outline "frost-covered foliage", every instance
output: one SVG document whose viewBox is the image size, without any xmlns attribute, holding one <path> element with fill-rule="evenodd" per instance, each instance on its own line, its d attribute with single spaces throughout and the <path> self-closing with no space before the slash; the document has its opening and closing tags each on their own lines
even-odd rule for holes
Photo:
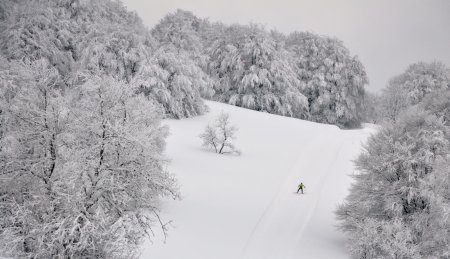
<svg viewBox="0 0 450 259">
<path fill-rule="evenodd" d="M 450 88 L 450 71 L 443 63 L 439 62 L 426 63 L 424 62 L 419 62 L 409 66 L 405 72 L 391 79 L 388 86 L 403 88 L 408 93 L 407 95 L 409 103 L 414 104 L 418 103 L 428 94 L 437 90 L 444 90 Z"/>
<path fill-rule="evenodd" d="M 441 103 L 437 106 L 441 106 L 446 104 L 445 100 L 438 95 L 444 94 L 450 85 L 450 75 L 449 69 L 444 66 L 441 62 L 428 63 L 420 62 L 407 67 L 409 68 L 403 73 L 391 79 L 386 87 L 382 91 L 380 97 L 379 108 L 380 118 L 389 122 L 395 121 L 400 114 L 411 106 L 419 104 L 425 99 L 428 104 L 427 110 L 433 111 L 433 102 L 435 101 Z M 426 98 L 429 94 L 433 94 L 430 98 Z"/>
<path fill-rule="evenodd" d="M 429 64 L 422 62 L 409 66 L 406 72 L 393 78 L 379 96 L 379 118 L 385 122 L 385 128 L 369 140 L 365 151 L 356 162 L 358 173 L 354 176 L 356 180 L 344 205 L 340 206 L 337 213 L 341 221 L 341 228 L 350 233 L 350 250 L 354 258 L 448 258 L 450 254 L 450 200 L 448 184 L 450 180 L 450 95 L 448 69 L 441 63 L 435 62 Z"/>
<path fill-rule="evenodd" d="M 0 26 L 0 50 L 3 55 L 10 60 L 20 60 L 28 63 L 41 59 L 47 59 L 51 65 L 55 66 L 62 77 L 61 84 L 71 87 L 79 83 L 73 81 L 79 78 L 78 73 L 88 73 L 92 76 L 99 76 L 106 75 L 128 83 L 138 81 L 148 87 L 152 87 L 151 79 L 141 75 L 147 71 L 152 70 L 164 63 L 162 70 L 166 70 L 169 75 L 162 86 L 168 94 L 165 98 L 155 98 L 165 108 L 166 116 L 179 118 L 201 114 L 205 111 L 201 96 L 208 98 L 212 95 L 210 79 L 198 65 L 201 55 L 194 56 L 187 52 L 181 54 L 174 46 L 168 48 L 168 44 L 162 37 L 161 42 L 154 38 L 136 14 L 127 11 L 121 2 L 105 0 L 69 1 L 32 0 L 28 1 L 5 2 L 2 7 L 10 12 L 5 12 L 5 24 Z M 179 78 L 183 78 L 182 86 L 176 86 L 180 81 L 173 83 L 170 78 L 173 73 Z M 172 107 L 192 108 L 185 112 Z M 183 56 L 178 59 L 171 58 L 178 55 Z M 180 31 L 189 35 L 189 31 Z M 155 92 L 159 89 L 149 89 Z M 172 28 L 170 23 L 167 28 Z M 188 87 L 190 92 L 185 92 Z M 139 80 L 134 80 L 139 76 Z"/>
<path fill-rule="evenodd" d="M 0 254 L 15 257 L 46 258 L 114 258 L 133 257 L 138 254 L 141 244 L 155 222 L 159 222 L 165 231 L 165 224 L 159 219 L 158 201 L 161 196 L 177 197 L 177 190 L 174 179 L 165 172 L 162 154 L 167 130 L 160 126 L 161 112 L 144 97 L 135 95 L 136 90 L 130 85 L 110 77 L 85 77 L 82 84 L 66 89 L 58 87 L 62 79 L 58 71 L 45 60 L 37 60 L 24 65 L 2 59 L 5 63 L 0 66 L 0 122 L 0 221 Z"/>
<path fill-rule="evenodd" d="M 450 129 L 447 121 L 448 111 L 447 100 L 440 99 L 436 94 L 436 99 L 428 100 L 426 104 L 411 107 L 401 113 L 392 124 L 388 124 L 376 135 L 369 139 L 365 151 L 356 161 L 358 172 L 354 177 L 356 181 L 352 187 L 344 205 L 340 206 L 337 212 L 343 230 L 349 233 L 350 240 L 349 245 L 353 258 L 446 258 L 450 256 L 450 205 L 448 184 L 450 180 Z"/>
<path fill-rule="evenodd" d="M 199 18 L 187 11 L 178 10 L 174 13 L 167 14 L 152 31 L 152 35 L 157 39 L 159 46 L 174 48 L 177 55 L 187 56 L 211 77 L 214 91 L 206 85 L 200 87 L 209 90 L 200 94 L 205 98 L 210 98 L 212 93 L 215 100 L 255 110 L 338 125 L 344 127 L 358 127 L 364 116 L 364 86 L 368 81 L 363 67 L 357 58 L 352 56 L 339 40 L 323 37 L 308 33 L 294 33 L 288 36 L 276 31 L 267 31 L 259 25 L 242 26 L 238 25 L 227 26 L 221 23 L 212 23 L 207 20 Z M 201 74 L 200 78 L 207 78 Z"/>
<path fill-rule="evenodd" d="M 293 53 L 297 76 L 304 86 L 304 93 L 308 99 L 309 103 L 309 110 L 313 121 L 325 123 L 334 124 L 345 127 L 358 127 L 363 119 L 364 95 L 364 87 L 368 82 L 364 67 L 356 56 L 351 56 L 348 49 L 344 46 L 342 42 L 336 39 L 309 33 L 294 32 L 287 37 L 286 42 L 286 47 Z"/>
<path fill-rule="evenodd" d="M 175 55 L 183 55 L 191 59 L 194 63 L 190 64 L 190 66 L 198 66 L 201 70 L 196 69 L 200 77 L 210 78 L 205 72 L 207 64 L 208 57 L 205 52 L 204 47 L 206 40 L 203 36 L 210 26 L 208 21 L 198 18 L 191 12 L 178 9 L 175 13 L 171 13 L 165 16 L 152 30 L 152 34 L 157 41 L 160 48 L 164 48 L 167 51 L 175 51 Z M 210 98 L 212 89 L 210 84 L 201 85 L 202 88 L 209 88 L 208 91 L 200 93 L 206 98 Z"/>
<path fill-rule="evenodd" d="M 106 21 L 102 22 L 97 21 L 92 25 L 89 26 L 89 33 L 83 36 L 83 41 L 80 45 L 80 59 L 81 68 L 87 70 L 93 75 L 98 75 L 105 74 L 127 82 L 130 82 L 143 67 L 152 54 L 154 41 L 149 32 L 142 24 L 138 17 L 133 16 L 131 21 L 125 20 L 121 23 L 115 24 Z M 125 12 L 124 9 L 119 11 Z"/>
<path fill-rule="evenodd" d="M 73 118 L 70 127 L 73 132 L 73 139 L 67 141 L 73 148 L 67 154 L 76 161 L 67 170 L 72 176 L 76 176 L 80 181 L 74 190 L 81 199 L 79 210 L 88 212 L 85 224 L 70 226 L 88 230 L 92 227 L 103 229 L 103 233 L 93 233 L 89 238 L 92 242 L 85 245 L 82 250 L 104 246 L 107 258 L 109 254 L 115 257 L 132 256 L 139 251 L 140 245 L 150 230 L 155 219 L 159 221 L 158 210 L 158 199 L 162 196 L 177 196 L 173 179 L 165 172 L 162 154 L 165 144 L 164 138 L 167 134 L 167 129 L 160 126 L 160 113 L 156 107 L 142 96 L 135 96 L 135 91 L 130 85 L 108 78 L 93 78 L 82 85 L 71 94 L 72 110 Z M 91 220 L 88 214 L 95 215 Z M 69 235 L 68 239 L 74 238 Z"/>
<path fill-rule="evenodd" d="M 122 7 L 117 13 L 125 22 L 112 25 L 106 21 L 96 24 L 87 35 L 81 63 L 94 75 L 104 73 L 134 84 L 151 99 L 157 101 L 164 109 L 166 116 L 177 118 L 189 117 L 204 114 L 205 108 L 201 96 L 207 97 L 211 95 L 209 78 L 196 64 L 187 51 L 180 51 L 166 42 L 164 38 L 154 38 L 151 34 L 142 24 L 139 18 L 128 14 Z M 179 32 L 190 34 L 187 30 Z"/>
<path fill-rule="evenodd" d="M 208 76 L 196 65 L 194 61 L 187 56 L 185 52 L 181 52 L 177 54 L 173 48 L 160 48 L 154 55 L 149 64 L 145 65 L 133 82 L 139 87 L 139 91 L 160 103 L 164 107 L 165 113 L 177 118 L 190 117 L 203 114 L 207 109 L 200 96 L 211 96 L 212 92 L 211 87 L 212 83 Z"/>
<path fill-rule="evenodd" d="M 232 142 L 236 138 L 235 134 L 237 130 L 236 126 L 231 125 L 230 118 L 229 114 L 222 112 L 216 119 L 215 123 L 212 125 L 207 125 L 204 132 L 198 136 L 202 139 L 204 147 L 213 148 L 216 153 L 220 154 L 233 153 L 240 154 L 240 151 L 236 148 Z"/>
<path fill-rule="evenodd" d="M 31 1 L 16 1 L 15 5 L 9 7 L 12 9 L 6 20 L 5 30 L 2 34 L 2 52 L 7 58 L 25 61 L 31 61 L 39 59 L 47 59 L 59 69 L 71 70 L 70 63 L 79 60 L 86 48 L 96 45 L 96 37 L 115 37 L 111 33 L 115 32 L 119 34 L 127 31 L 136 34 L 145 34 L 141 20 L 133 13 L 127 12 L 120 2 L 104 0 L 90 1 L 76 1 L 64 0 L 60 1 L 40 0 Z M 117 56 L 121 54 L 117 47 L 111 46 L 111 51 L 116 51 Z M 131 34 L 118 36 L 124 39 Z M 113 38 L 111 44 L 118 44 Z M 122 48 L 122 52 L 126 52 L 126 46 Z"/>
<path fill-rule="evenodd" d="M 1 25 L 4 25 L 4 22 L 11 13 L 13 5 L 13 0 L 5 0 L 0 2 L 0 21 L 2 21 L 2 23 L 0 25 L 0 31 L 3 29 Z"/>
<path fill-rule="evenodd" d="M 28 63 L 40 59 L 47 59 L 64 77 L 74 69 L 74 63 L 80 59 L 84 52 L 102 43 L 97 39 L 103 37 L 114 37 L 114 32 L 118 34 L 128 31 L 129 35 L 123 35 L 122 39 L 130 40 L 131 44 L 135 42 L 126 37 L 132 34 L 141 35 L 143 27 L 138 17 L 134 14 L 126 11 L 120 2 L 113 2 L 105 0 L 91 1 L 74 1 L 64 0 L 60 1 L 40 0 L 25 1 L 21 0 L 9 6 L 10 12 L 6 19 L 5 27 L 0 36 L 2 40 L 1 50 L 3 55 L 9 59 L 20 60 Z M 112 38 L 110 52 L 115 51 L 117 56 L 124 55 L 127 46 L 120 49 L 116 46 L 118 41 Z"/>
<path fill-rule="evenodd" d="M 175 13 L 171 13 L 165 16 L 152 30 L 152 34 L 157 41 L 158 49 L 156 58 L 159 65 L 169 73 L 169 77 L 168 88 L 172 89 L 175 95 L 186 100 L 182 105 L 190 106 L 188 113 L 192 115 L 202 114 L 206 111 L 201 97 L 209 99 L 213 96 L 212 82 L 209 76 L 205 72 L 207 61 L 207 57 L 203 49 L 203 41 L 201 37 L 200 32 L 207 22 L 198 18 L 190 12 L 181 10 L 177 10 Z M 181 105 L 175 103 L 164 106 L 179 106 Z M 191 93 L 186 93 L 187 89 Z"/>
<path fill-rule="evenodd" d="M 412 105 L 408 100 L 408 94 L 407 90 L 402 87 L 399 87 L 395 85 L 388 85 L 386 88 L 382 89 L 379 105 L 381 119 L 390 122 L 395 122 L 400 114 L 402 112 Z"/>
<path fill-rule="evenodd" d="M 381 97 L 381 95 L 377 93 L 373 93 L 366 91 L 364 97 L 364 112 L 363 121 L 369 123 L 378 124 L 382 122 L 381 110 L 380 106 L 382 102 Z"/>
<path fill-rule="evenodd" d="M 54 216 L 52 215 L 55 204 L 52 198 L 53 191 L 61 181 L 57 161 L 59 140 L 63 132 L 64 121 L 61 117 L 62 113 L 62 99 L 55 87 L 59 79 L 58 73 L 53 69 L 47 69 L 44 62 L 40 62 L 29 68 L 23 67 L 18 70 L 3 68 L 1 72 L 2 76 L 9 76 L 13 81 L 9 83 L 8 88 L 3 90 L 1 99 L 7 102 L 2 104 L 2 124 L 3 132 L 0 144 L 0 166 L 1 170 L 0 187 L 0 247 L 2 253 L 22 257 L 35 255 L 41 258 L 44 251 L 37 251 L 38 247 L 49 241 L 43 233 L 52 226 L 42 224 L 45 220 L 52 221 Z M 27 74 L 26 78 L 14 79 Z"/>
<path fill-rule="evenodd" d="M 202 52 L 202 43 L 199 32 L 203 21 L 190 12 L 178 9 L 175 13 L 167 14 L 152 30 L 153 36 L 158 40 L 159 44 L 166 46 L 171 45 L 177 49 L 190 52 L 197 55 Z"/>
<path fill-rule="evenodd" d="M 262 26 L 254 25 L 245 26 L 235 25 L 228 26 L 221 23 L 212 23 L 207 20 L 199 18 L 187 11 L 178 10 L 166 16 L 152 29 L 152 35 L 158 40 L 158 46 L 176 49 L 176 55 L 187 56 L 211 77 L 214 86 L 212 91 L 209 84 L 200 86 L 208 91 L 199 93 L 205 98 L 210 98 L 213 93 L 213 99 L 223 102 L 255 110 L 338 125 L 344 127 L 358 127 L 364 115 L 364 86 L 368 81 L 363 67 L 356 57 L 352 57 L 340 41 L 307 33 L 294 33 L 288 37 L 276 31 L 267 32 Z M 200 74 L 200 78 L 208 78 Z"/>
<path fill-rule="evenodd" d="M 430 112 L 431 113 L 443 119 L 443 123 L 448 126 L 450 126 L 450 88 L 446 90 L 441 90 L 435 91 L 426 96 L 422 101 L 420 105 Z"/>
<path fill-rule="evenodd" d="M 226 34 L 213 43 L 209 51 L 210 55 L 209 72 L 216 81 L 214 88 L 216 92 L 214 99 L 231 104 L 255 110 L 299 118 L 308 118 L 308 106 L 307 99 L 301 92 L 300 83 L 289 61 L 288 52 L 279 44 L 264 30 L 257 26 L 232 26 L 228 28 Z"/>
<path fill-rule="evenodd" d="M 360 119 L 359 114 L 355 114 L 359 109 L 362 98 L 361 90 L 366 81 L 362 67 L 356 59 L 351 57 L 339 41 L 316 37 L 312 40 L 292 36 L 288 37 L 276 31 L 269 32 L 257 26 L 227 26 L 196 17 L 191 12 L 179 10 L 166 16 L 149 32 L 137 15 L 127 11 L 120 1 L 100 0 L 67 0 L 53 1 L 47 0 L 15 1 L 7 0 L 0 4 L 0 52 L 9 60 L 20 60 L 28 63 L 41 59 L 47 59 L 58 71 L 62 77 L 61 86 L 78 85 L 76 73 L 88 73 L 92 76 L 106 75 L 130 83 L 135 81 L 150 98 L 157 101 L 164 109 L 166 116 L 178 118 L 198 115 L 206 112 L 201 98 L 217 100 L 252 109 L 309 120 L 311 109 L 312 120 L 349 127 L 357 125 Z M 317 45 L 319 55 L 311 54 L 311 42 Z M 289 50 L 294 49 L 295 60 L 283 44 L 288 41 Z M 302 67 L 303 61 L 312 66 Z M 305 71 L 311 72 L 305 77 Z M 318 84 L 324 88 L 319 90 Z"/>
<path fill-rule="evenodd" d="M 380 116 L 387 121 L 395 121 L 401 112 L 405 110 L 412 105 L 419 104 L 429 94 L 435 92 L 443 92 L 450 88 L 450 71 L 442 62 L 434 62 L 430 63 L 421 62 L 410 65 L 405 72 L 392 78 L 382 93 L 380 99 Z M 436 96 L 431 99 L 437 100 L 438 96 Z"/>
<path fill-rule="evenodd" d="M 6 58 L 11 59 L 20 60 L 28 63 L 40 59 L 47 59 L 53 65 L 63 74 L 68 72 L 73 62 L 74 39 L 72 30 L 73 23 L 69 21 L 70 15 L 62 11 L 55 2 L 43 1 L 16 1 L 8 5 L 9 11 L 2 29 L 0 36 L 0 48 L 1 52 Z"/>
<path fill-rule="evenodd" d="M 176 12 L 167 14 L 152 30 L 152 34 L 157 41 L 159 46 L 167 49 L 176 50 L 177 55 L 182 53 L 190 58 L 199 67 L 204 71 L 206 71 L 208 56 L 204 49 L 204 47 L 212 36 L 207 32 L 211 29 L 211 25 L 207 20 L 198 18 L 191 12 L 178 9 Z M 211 94 L 204 96 L 206 98 L 210 98 Z M 207 77 L 206 73 L 200 77 Z M 212 90 L 210 85 L 207 86 Z"/>
</svg>

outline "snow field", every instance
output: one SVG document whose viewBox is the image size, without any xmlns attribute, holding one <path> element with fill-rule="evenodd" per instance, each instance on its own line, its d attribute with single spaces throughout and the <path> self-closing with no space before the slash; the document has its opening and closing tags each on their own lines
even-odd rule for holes
<svg viewBox="0 0 450 259">
<path fill-rule="evenodd" d="M 347 258 L 344 247 L 345 239 L 336 229 L 333 211 L 338 203 L 343 201 L 351 181 L 350 175 L 353 171 L 352 160 L 361 152 L 361 144 L 375 130 L 371 126 L 358 130 L 341 130 L 335 126 L 321 124 L 254 111 L 215 102 L 206 102 L 211 111 L 205 115 L 189 119 L 164 121 L 170 128 L 171 135 L 167 139 L 167 155 L 170 160 L 168 170 L 176 176 L 181 185 L 182 201 L 167 200 L 163 202 L 163 216 L 165 220 L 173 220 L 166 243 L 162 234 L 156 228 L 153 242 L 144 244 L 142 258 L 247 258 L 251 259 L 272 258 Z M 238 127 L 236 146 L 242 151 L 242 155 L 219 155 L 201 146 L 201 140 L 198 136 L 204 129 L 222 111 L 229 113 L 232 124 Z M 306 185 L 305 194 L 294 194 L 301 180 Z"/>
</svg>

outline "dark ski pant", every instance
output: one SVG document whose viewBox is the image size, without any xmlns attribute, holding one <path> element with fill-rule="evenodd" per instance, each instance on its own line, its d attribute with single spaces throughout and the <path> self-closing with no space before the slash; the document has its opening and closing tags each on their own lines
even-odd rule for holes
<svg viewBox="0 0 450 259">
<path fill-rule="evenodd" d="M 298 194 L 301 189 L 301 191 L 302 195 L 303 193 L 303 188 L 299 187 L 297 191 Z"/>
</svg>

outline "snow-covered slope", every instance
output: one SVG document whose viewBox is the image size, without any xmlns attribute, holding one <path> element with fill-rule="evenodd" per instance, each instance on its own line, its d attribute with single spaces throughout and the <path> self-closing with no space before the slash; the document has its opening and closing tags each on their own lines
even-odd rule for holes
<svg viewBox="0 0 450 259">
<path fill-rule="evenodd" d="M 207 102 L 210 112 L 206 115 L 190 119 L 165 121 L 170 127 L 171 134 L 168 139 L 167 155 L 171 160 L 169 169 L 179 180 L 183 199 L 179 201 L 166 200 L 163 205 L 164 219 L 173 221 L 167 241 L 156 228 L 153 242 L 145 244 L 142 258 L 224 259 L 243 258 L 255 259 L 268 258 L 274 259 L 287 258 L 346 258 L 344 236 L 335 229 L 336 224 L 333 211 L 346 195 L 351 181 L 350 175 L 354 170 L 352 161 L 361 150 L 361 145 L 375 129 L 369 126 L 360 130 L 340 130 L 336 126 L 326 125 L 263 113 L 214 102 Z M 236 145 L 243 152 L 240 156 L 220 155 L 201 147 L 201 140 L 198 136 L 204 129 L 222 110 L 230 114 L 232 123 L 238 127 Z M 303 195 L 295 193 L 300 180 L 306 185 L 306 191 Z"/>
</svg>

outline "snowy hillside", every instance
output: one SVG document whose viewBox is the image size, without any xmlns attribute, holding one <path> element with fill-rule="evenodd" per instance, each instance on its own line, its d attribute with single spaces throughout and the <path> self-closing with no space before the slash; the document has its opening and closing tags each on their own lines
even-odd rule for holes
<svg viewBox="0 0 450 259">
<path fill-rule="evenodd" d="M 162 207 L 164 219 L 174 221 L 165 244 L 163 235 L 156 230 L 153 244 L 146 243 L 141 258 L 226 258 L 346 258 L 343 235 L 335 229 L 334 211 L 338 203 L 342 202 L 347 193 L 351 180 L 349 176 L 353 171 L 352 161 L 361 150 L 361 145 L 374 130 L 371 126 L 358 130 L 341 130 L 335 126 L 326 125 L 258 112 L 214 102 L 207 102 L 211 112 L 203 116 L 189 119 L 165 121 L 170 127 L 171 134 L 168 139 L 167 154 L 171 161 L 169 169 L 178 179 L 181 185 L 182 201 L 166 200 Z M 198 136 L 204 129 L 223 110 L 231 115 L 231 122 L 238 127 L 236 145 L 242 152 L 241 156 L 227 155 L 220 155 L 201 147 L 201 140 Z M 306 191 L 303 195 L 295 193 L 300 180 L 306 185 Z"/>
</svg>

